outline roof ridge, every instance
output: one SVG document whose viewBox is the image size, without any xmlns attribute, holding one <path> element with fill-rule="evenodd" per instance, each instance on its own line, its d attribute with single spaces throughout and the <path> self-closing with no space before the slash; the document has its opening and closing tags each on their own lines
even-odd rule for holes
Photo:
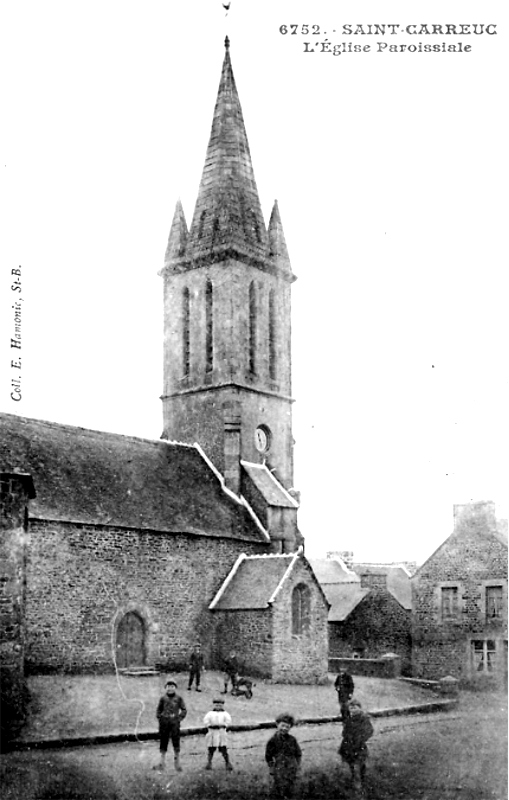
<svg viewBox="0 0 509 800">
<path fill-rule="evenodd" d="M 79 431 L 88 434 L 97 434 L 120 438 L 128 440 L 142 441 L 154 444 L 164 443 L 194 448 L 193 444 L 175 441 L 169 441 L 164 439 L 148 437 L 138 436 L 134 434 L 127 434 L 101 429 L 83 427 L 83 426 L 42 419 L 35 417 L 30 417 L 14 414 L 10 414 L 7 412 L 0 412 L 0 418 L 4 416 L 30 423 L 36 423 L 40 425 L 73 431 Z"/>
</svg>

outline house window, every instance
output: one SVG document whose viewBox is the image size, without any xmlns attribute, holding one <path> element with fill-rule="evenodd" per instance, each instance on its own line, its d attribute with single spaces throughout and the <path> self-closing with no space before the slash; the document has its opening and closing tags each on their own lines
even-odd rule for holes
<svg viewBox="0 0 509 800">
<path fill-rule="evenodd" d="M 473 671 L 477 673 L 493 673 L 496 668 L 496 642 L 493 640 L 473 640 L 471 644 L 472 659 Z"/>
<path fill-rule="evenodd" d="M 250 283 L 249 290 L 249 372 L 254 375 L 256 371 L 256 338 L 257 318 L 256 295 L 256 290 L 254 281 Z"/>
<path fill-rule="evenodd" d="M 292 596 L 292 635 L 301 635 L 309 630 L 310 626 L 310 590 L 306 585 L 300 584 L 294 588 Z"/>
<path fill-rule="evenodd" d="M 457 619 L 458 613 L 458 587 L 442 587 L 441 592 L 441 611 L 442 619 L 445 620 Z"/>
<path fill-rule="evenodd" d="M 209 279 L 206 284 L 205 297 L 205 347 L 206 369 L 207 372 L 211 372 L 213 368 L 213 290 L 212 283 Z"/>
<path fill-rule="evenodd" d="M 183 374 L 188 376 L 190 369 L 190 294 L 189 289 L 185 287 L 182 294 L 182 354 Z"/>
<path fill-rule="evenodd" d="M 268 332 L 269 356 L 269 375 L 271 380 L 276 380 L 276 330 L 275 307 L 275 299 L 274 290 L 271 290 L 269 294 L 269 328 Z"/>
<path fill-rule="evenodd" d="M 503 586 L 488 586 L 486 589 L 486 616 L 488 620 L 499 620 L 502 618 L 503 610 Z"/>
</svg>

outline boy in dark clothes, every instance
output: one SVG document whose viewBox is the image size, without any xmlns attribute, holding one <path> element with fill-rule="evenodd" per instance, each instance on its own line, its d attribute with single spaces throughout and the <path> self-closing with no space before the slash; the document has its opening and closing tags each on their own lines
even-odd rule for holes
<svg viewBox="0 0 509 800">
<path fill-rule="evenodd" d="M 355 764 L 359 763 L 360 778 L 362 787 L 364 785 L 366 769 L 366 761 L 368 754 L 366 742 L 373 734 L 373 727 L 367 714 L 362 710 L 361 704 L 358 700 L 352 699 L 349 705 L 349 715 L 345 720 L 343 726 L 342 741 L 338 752 L 344 761 L 348 762 L 353 782 L 355 779 Z"/>
<path fill-rule="evenodd" d="M 285 713 L 279 715 L 276 719 L 277 731 L 269 740 L 266 746 L 265 757 L 270 773 L 273 778 L 273 796 L 282 800 L 287 800 L 293 796 L 294 787 L 302 756 L 301 749 L 296 739 L 288 732 L 295 723 L 294 717 L 290 714 Z"/>
<path fill-rule="evenodd" d="M 160 746 L 160 763 L 155 769 L 164 770 L 169 739 L 171 738 L 174 751 L 174 761 L 176 771 L 182 771 L 179 758 L 180 750 L 180 724 L 187 714 L 186 706 L 182 697 L 176 693 L 177 683 L 171 679 L 166 682 L 166 694 L 161 697 L 158 704 L 156 714 L 159 724 Z"/>
<path fill-rule="evenodd" d="M 223 694 L 226 694 L 228 690 L 228 685 L 231 680 L 232 688 L 235 688 L 237 680 L 239 667 L 237 657 L 234 650 L 232 650 L 228 659 L 224 660 L 224 689 Z"/>
<path fill-rule="evenodd" d="M 340 668 L 339 673 L 336 678 L 334 686 L 337 693 L 340 706 L 340 712 L 342 721 L 344 721 L 349 714 L 348 704 L 354 692 L 354 682 L 352 676 L 344 669 Z"/>
<path fill-rule="evenodd" d="M 188 690 L 191 690 L 193 682 L 195 679 L 196 687 L 196 691 L 201 692 L 200 684 L 201 672 L 204 667 L 204 662 L 203 655 L 201 652 L 201 647 L 199 643 L 197 643 L 194 648 L 190 656 L 189 663 L 189 673 Z"/>
</svg>

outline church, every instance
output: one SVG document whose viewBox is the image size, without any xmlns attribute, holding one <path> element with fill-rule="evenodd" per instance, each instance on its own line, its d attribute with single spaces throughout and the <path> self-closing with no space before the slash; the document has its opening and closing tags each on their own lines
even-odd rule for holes
<svg viewBox="0 0 509 800">
<path fill-rule="evenodd" d="M 208 667 L 219 669 L 232 648 L 236 651 L 243 673 L 283 682 L 316 683 L 327 680 L 327 617 L 329 605 L 306 557 L 296 518 L 300 499 L 293 485 L 291 354 L 291 291 L 293 276 L 277 202 L 266 226 L 261 207 L 227 40 L 206 158 L 192 220 L 188 228 L 182 206 L 177 202 L 161 273 L 164 300 L 163 425 L 161 440 L 143 439 L 4 414 L 0 415 L 1 638 L 0 663 L 4 687 L 28 674 L 59 672 L 106 672 L 114 670 L 174 670 L 185 668 L 191 647 L 200 641 Z"/>
</svg>

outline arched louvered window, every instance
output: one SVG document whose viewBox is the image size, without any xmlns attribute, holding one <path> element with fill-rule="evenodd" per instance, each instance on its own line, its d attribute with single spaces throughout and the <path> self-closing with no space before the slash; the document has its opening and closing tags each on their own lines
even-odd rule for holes
<svg viewBox="0 0 509 800">
<path fill-rule="evenodd" d="M 212 283 L 209 279 L 206 284 L 205 295 L 205 349 L 206 371 L 209 372 L 213 370 L 213 288 Z"/>
<path fill-rule="evenodd" d="M 257 319 L 256 288 L 253 280 L 249 287 L 249 373 L 256 374 L 256 341 Z"/>
<path fill-rule="evenodd" d="M 190 294 L 189 289 L 185 287 L 182 293 L 182 366 L 184 375 L 188 375 L 190 370 Z"/>
<path fill-rule="evenodd" d="M 269 319 L 268 323 L 269 327 L 268 335 L 269 355 L 269 375 L 271 380 L 276 380 L 277 373 L 276 352 L 276 321 L 275 298 L 274 290 L 271 290 L 269 294 Z"/>
<path fill-rule="evenodd" d="M 310 597 L 310 588 L 304 584 L 299 584 L 294 589 L 292 595 L 292 635 L 301 635 L 309 631 L 310 627 L 311 606 Z"/>
<path fill-rule="evenodd" d="M 203 235 L 204 229 L 205 219 L 206 215 L 206 211 L 202 211 L 200 215 L 198 227 L 198 239 L 201 239 Z"/>
</svg>

